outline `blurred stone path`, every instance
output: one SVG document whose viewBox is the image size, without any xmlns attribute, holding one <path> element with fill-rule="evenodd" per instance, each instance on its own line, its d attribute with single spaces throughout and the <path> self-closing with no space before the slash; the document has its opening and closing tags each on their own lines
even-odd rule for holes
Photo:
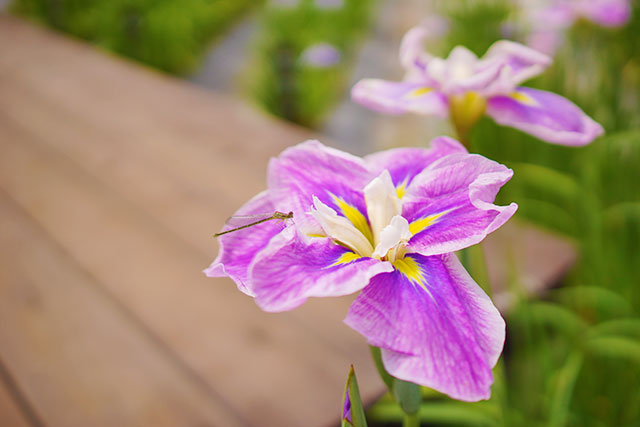
<svg viewBox="0 0 640 427">
<path fill-rule="evenodd" d="M 243 18 L 228 32 L 226 37 L 215 42 L 206 56 L 200 69 L 187 78 L 192 82 L 215 91 L 230 94 L 237 94 L 242 91 L 240 80 L 248 68 L 250 59 L 252 42 L 258 29 L 258 18 L 255 12 Z"/>
<path fill-rule="evenodd" d="M 358 54 L 343 99 L 336 107 L 320 131 L 331 138 L 340 148 L 361 155 L 384 148 L 401 145 L 425 145 L 431 137 L 446 132 L 447 128 L 437 121 L 415 116 L 402 116 L 392 117 L 373 112 L 351 101 L 349 88 L 361 78 L 368 77 L 395 79 L 402 79 L 403 71 L 397 59 L 398 48 L 403 35 L 406 31 L 428 15 L 429 3 L 422 0 L 409 0 L 400 2 L 389 0 L 381 0 L 378 6 L 370 34 L 365 38 Z M 242 95 L 241 79 L 249 66 L 252 42 L 258 30 L 258 16 L 254 13 L 234 27 L 224 39 L 213 45 L 200 70 L 189 77 L 189 80 L 201 86 L 229 94 Z"/>
</svg>

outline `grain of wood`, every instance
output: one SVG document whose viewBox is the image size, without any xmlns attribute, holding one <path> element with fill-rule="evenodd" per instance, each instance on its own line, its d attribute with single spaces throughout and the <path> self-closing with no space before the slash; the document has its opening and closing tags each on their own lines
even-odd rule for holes
<svg viewBox="0 0 640 427">
<path fill-rule="evenodd" d="M 161 339 L 225 397 L 228 403 L 247 415 L 254 425 L 302 425 L 306 419 L 321 419 L 339 405 L 341 387 L 344 380 L 344 368 L 350 362 L 347 356 L 328 347 L 299 325 L 290 314 L 270 315 L 261 313 L 250 299 L 241 294 L 226 280 L 207 279 L 199 272 L 209 259 L 169 232 L 162 232 L 157 223 L 99 185 L 63 158 L 15 133 L 1 139 L 0 179 L 2 187 L 13 197 L 84 267 L 158 335 Z M 308 398 L 326 392 L 324 399 L 314 399 L 314 405 L 308 405 Z M 5 131 L 10 128 L 4 123 L 0 127 Z"/>
<path fill-rule="evenodd" d="M 0 382 L 0 426 L 13 427 L 30 427 L 31 425 L 28 420 L 23 411 L 19 406 L 16 399 L 15 392 L 7 388 L 5 383 Z"/>
<path fill-rule="evenodd" d="M 100 70 L 110 70 L 112 58 L 105 58 L 84 46 L 60 39 L 61 49 L 79 50 L 71 67 L 55 63 L 56 57 L 69 57 L 69 52 L 60 53 L 48 34 L 27 27 L 17 30 L 14 24 L 12 31 L 24 31 L 22 50 L 28 50 L 29 44 L 50 43 L 51 56 L 44 51 L 40 57 L 44 74 L 31 74 L 32 65 L 21 72 L 0 74 L 0 87 L 13 95 L 2 98 L 3 120 L 3 164 L 13 163 L 15 167 L 3 168 L 5 187 L 80 264 L 105 283 L 105 287 L 137 316 L 202 379 L 225 395 L 231 405 L 248 415 L 254 425 L 299 425 L 310 418 L 322 426 L 333 421 L 348 364 L 356 361 L 369 400 L 381 391 L 363 339 L 340 323 L 349 302 L 340 300 L 312 303 L 306 310 L 311 321 L 299 322 L 291 315 L 274 316 L 261 313 L 249 299 L 238 293 L 228 280 L 206 280 L 200 272 L 216 251 L 208 229 L 191 227 L 208 246 L 208 256 L 184 236 L 184 226 L 163 228 L 168 224 L 193 224 L 187 215 L 168 218 L 155 214 L 173 206 L 183 207 L 182 212 L 204 212 L 210 224 L 221 223 L 232 210 L 222 197 L 216 197 L 215 188 L 228 188 L 229 177 L 249 165 L 238 161 L 259 153 L 262 169 L 269 155 L 282 149 L 272 138 L 299 132 L 253 113 L 235 103 L 215 103 L 198 91 L 128 64 L 118 63 L 123 72 L 100 79 Z M 235 146 L 244 139 L 240 136 L 228 143 L 216 124 L 236 125 L 245 118 L 258 126 L 249 132 L 267 142 L 262 145 L 245 144 L 247 157 Z M 154 82 L 147 90 L 153 93 L 167 91 L 163 102 L 145 100 L 136 112 L 119 107 L 136 103 L 133 88 L 148 85 L 147 80 Z M 192 143 L 188 130 L 206 124 L 197 108 L 207 108 L 203 103 L 215 108 L 207 113 L 207 142 Z M 237 206 L 264 183 L 263 175 L 235 188 Z M 221 152 L 214 169 L 227 167 L 227 173 L 216 181 L 197 171 L 213 168 L 209 158 Z M 87 145 L 86 158 L 76 157 L 65 142 L 68 137 Z M 176 117 L 194 118 L 184 114 L 184 105 L 192 106 L 199 124 L 175 124 Z M 122 110 L 123 121 L 109 119 L 100 106 L 117 97 L 117 103 L 109 105 L 110 113 Z M 77 57 L 99 61 L 93 74 L 82 68 Z M 77 109 L 65 111 L 69 93 L 84 93 L 92 96 L 70 102 Z M 105 173 L 111 168 L 118 170 L 123 158 L 136 160 L 128 163 L 126 174 Z M 205 200 L 211 191 L 215 202 L 199 209 L 190 198 Z M 154 111 L 154 104 L 162 111 L 170 105 L 173 111 L 149 118 L 140 112 Z M 75 85 L 59 86 L 76 67 L 84 72 L 70 75 Z M 110 153 L 99 150 L 104 143 L 118 149 Z M 108 87 L 101 97 L 95 94 L 92 87 Z M 113 87 L 126 78 L 135 79 L 123 87 Z M 2 51 L 15 48 L 0 43 Z M 311 395 L 315 405 L 307 405 Z"/>
<path fill-rule="evenodd" d="M 122 313 L 122 308 L 105 296 L 97 282 L 84 271 L 17 207 L 0 193 L 0 255 L 4 263 L 0 275 L 0 337 L 2 356 L 9 370 L 37 413 L 42 415 L 50 426 L 167 426 L 186 425 L 235 426 L 245 425 L 244 421 L 180 370 L 166 354 L 130 319 Z"/>
<path fill-rule="evenodd" d="M 148 213 L 176 234 L 207 253 L 215 254 L 215 240 L 210 237 L 232 212 L 264 185 L 267 160 L 266 152 L 259 164 L 237 168 L 238 160 L 225 157 L 224 151 L 216 152 L 219 139 L 211 137 L 199 145 L 204 152 L 193 153 L 183 150 L 182 138 L 178 135 L 169 136 L 170 131 L 147 140 L 139 129 L 119 128 L 119 122 L 110 123 L 83 106 L 92 101 L 92 88 L 98 78 L 94 73 L 70 72 L 69 82 L 63 93 L 69 92 L 73 87 L 71 81 L 78 85 L 84 75 L 91 75 L 92 79 L 86 90 L 78 91 L 87 98 L 72 101 L 55 94 L 48 93 L 45 75 L 36 76 L 47 71 L 37 66 L 38 72 L 25 71 L 0 87 L 5 95 L 0 102 L 0 109 L 13 124 L 54 150 L 61 152 L 103 183 Z M 315 302 L 295 316 L 328 343 L 336 342 L 341 351 L 351 355 L 351 362 L 368 365 L 368 354 L 361 351 L 363 341 L 342 325 L 328 328 L 313 326 L 335 323 L 336 316 L 330 313 L 346 313 L 349 299 L 331 303 Z M 260 129 L 246 129 L 235 137 L 237 150 L 250 149 L 245 140 L 255 140 L 264 131 Z M 137 113 L 126 109 L 117 110 L 126 117 Z M 143 109 L 147 115 L 153 114 L 153 108 L 149 104 Z M 211 134 L 215 134 L 216 120 L 210 120 Z M 110 79 L 97 86 L 102 88 L 109 85 Z M 272 143 L 275 155 L 281 147 Z M 175 165 L 178 152 L 180 163 Z M 224 117 L 216 119 L 223 124 Z M 159 118 L 154 123 L 164 122 Z"/>
</svg>

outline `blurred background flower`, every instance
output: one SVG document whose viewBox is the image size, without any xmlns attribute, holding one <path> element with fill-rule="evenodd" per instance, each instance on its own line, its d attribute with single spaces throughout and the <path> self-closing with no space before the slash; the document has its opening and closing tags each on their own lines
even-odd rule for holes
<svg viewBox="0 0 640 427">
<path fill-rule="evenodd" d="M 389 114 L 401 114 L 407 112 L 450 118 L 459 140 L 468 145 L 468 134 L 480 118 L 485 114 L 500 124 L 516 128 L 549 142 L 566 145 L 586 145 L 603 133 L 602 127 L 587 116 L 576 106 L 564 98 L 553 93 L 518 86 L 523 82 L 542 73 L 552 60 L 545 55 L 521 44 L 505 40 L 498 41 L 491 45 L 484 56 L 480 58 L 463 46 L 456 46 L 446 59 L 437 58 L 424 51 L 423 44 L 429 31 L 421 27 L 414 27 L 404 36 L 400 49 L 400 60 L 407 71 L 403 82 L 395 82 L 378 79 L 362 79 L 352 89 L 353 100 L 376 111 Z"/>
<path fill-rule="evenodd" d="M 520 0 L 520 15 L 524 20 L 524 24 L 528 29 L 527 43 L 532 47 L 545 53 L 552 54 L 559 48 L 564 39 L 566 31 L 577 21 L 581 19 L 587 20 L 601 26 L 614 28 L 624 26 L 631 17 L 631 7 L 630 0 Z"/>
<path fill-rule="evenodd" d="M 334 66 L 340 62 L 341 55 L 338 49 L 327 43 L 319 43 L 309 47 L 303 51 L 300 58 L 305 65 L 313 67 L 321 68 Z"/>
</svg>

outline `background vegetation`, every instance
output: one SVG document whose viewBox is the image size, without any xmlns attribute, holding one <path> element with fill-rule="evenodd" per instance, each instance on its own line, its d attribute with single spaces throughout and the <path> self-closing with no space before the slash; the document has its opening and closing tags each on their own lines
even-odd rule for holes
<svg viewBox="0 0 640 427">
<path fill-rule="evenodd" d="M 322 7 L 320 1 L 302 0 L 292 7 L 281 7 L 276 4 L 267 7 L 262 15 L 262 23 L 254 51 L 254 56 L 248 79 L 251 94 L 257 103 L 272 114 L 303 125 L 314 127 L 321 123 L 329 109 L 348 89 L 346 85 L 355 50 L 369 24 L 374 0 L 344 0 L 339 7 Z M 325 43 L 334 47 L 341 56 L 336 64 L 325 66 L 311 64 L 304 60 L 304 52 L 318 43 Z"/>
<path fill-rule="evenodd" d="M 14 0 L 11 6 L 13 12 L 85 40 L 109 50 L 171 73 L 182 74 L 193 70 L 199 64 L 211 41 L 222 34 L 237 18 L 253 6 L 261 4 L 262 0 L 59 0 Z"/>
</svg>

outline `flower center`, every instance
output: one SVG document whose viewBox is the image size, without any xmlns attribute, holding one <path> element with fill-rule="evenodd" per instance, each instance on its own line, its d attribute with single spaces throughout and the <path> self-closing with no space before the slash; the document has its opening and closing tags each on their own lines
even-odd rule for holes
<svg viewBox="0 0 640 427">
<path fill-rule="evenodd" d="M 412 236 L 407 219 L 401 216 L 402 203 L 391 179 L 389 172 L 385 170 L 365 187 L 364 193 L 368 219 L 368 224 L 359 211 L 354 212 L 341 207 L 346 216 L 339 216 L 337 212 L 314 197 L 314 209 L 311 213 L 322 228 L 326 235 L 338 243 L 348 247 L 360 256 L 369 257 L 392 262 L 404 256 L 406 244 Z"/>
<path fill-rule="evenodd" d="M 449 96 L 449 109 L 451 118 L 457 133 L 462 140 L 466 140 L 469 131 L 485 113 L 487 101 L 486 98 L 476 92 L 471 91 L 461 94 Z"/>
</svg>

